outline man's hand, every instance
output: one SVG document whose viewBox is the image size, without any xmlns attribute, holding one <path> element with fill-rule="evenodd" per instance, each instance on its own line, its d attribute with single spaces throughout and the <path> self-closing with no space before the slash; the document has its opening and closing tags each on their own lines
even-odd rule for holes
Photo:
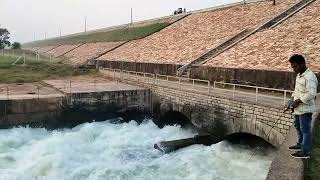
<svg viewBox="0 0 320 180">
<path fill-rule="evenodd" d="M 294 101 L 292 105 L 292 106 L 294 109 L 300 105 L 302 103 L 304 103 L 299 99 L 298 99 Z"/>
</svg>

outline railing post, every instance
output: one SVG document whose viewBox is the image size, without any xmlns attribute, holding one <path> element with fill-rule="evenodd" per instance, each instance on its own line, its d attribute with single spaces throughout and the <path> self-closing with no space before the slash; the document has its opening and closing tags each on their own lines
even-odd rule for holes
<svg viewBox="0 0 320 180">
<path fill-rule="evenodd" d="M 37 89 L 38 93 L 37 91 L 38 97 L 39 100 L 40 96 L 40 89 L 39 85 L 37 85 Z"/>
<path fill-rule="evenodd" d="M 23 52 L 23 65 L 25 65 L 26 59 L 25 52 Z"/>
<path fill-rule="evenodd" d="M 136 81 L 139 82 L 138 77 L 138 73 L 137 72 L 135 73 L 136 77 Z"/>
<path fill-rule="evenodd" d="M 169 77 L 167 75 L 167 81 L 169 81 Z"/>
<path fill-rule="evenodd" d="M 287 91 L 285 89 L 284 94 L 284 99 L 283 103 L 285 103 L 282 105 L 286 105 L 286 93 Z"/>
<path fill-rule="evenodd" d="M 9 101 L 9 86 L 7 84 L 6 88 L 7 94 L 7 98 Z"/>
<path fill-rule="evenodd" d="M 192 86 L 194 90 L 195 88 L 195 87 L 194 84 L 195 86 L 194 79 L 192 79 L 193 83 Z"/>
<path fill-rule="evenodd" d="M 157 80 L 158 78 L 157 73 L 155 76 L 155 84 L 159 83 L 158 82 Z"/>
<path fill-rule="evenodd" d="M 233 99 L 235 96 L 235 85 L 233 85 Z"/>
<path fill-rule="evenodd" d="M 208 81 L 208 94 L 210 94 L 210 81 Z"/>
<path fill-rule="evenodd" d="M 181 89 L 181 78 L 179 76 L 179 89 Z"/>
<path fill-rule="evenodd" d="M 71 86 L 71 81 L 69 81 L 69 92 L 71 95 L 71 90 L 72 84 Z"/>
<path fill-rule="evenodd" d="M 256 103 L 258 100 L 258 87 L 256 87 Z"/>
</svg>

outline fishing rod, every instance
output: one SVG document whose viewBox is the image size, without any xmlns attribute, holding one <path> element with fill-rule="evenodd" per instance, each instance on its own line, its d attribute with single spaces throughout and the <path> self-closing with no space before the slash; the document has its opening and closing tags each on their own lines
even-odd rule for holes
<svg viewBox="0 0 320 180">
<path fill-rule="evenodd" d="M 277 126 L 279 119 L 280 121 L 281 116 L 282 118 L 283 116 L 284 115 L 286 111 L 291 110 L 291 113 L 295 112 L 294 111 L 293 106 L 292 108 L 293 100 L 291 99 L 289 99 L 286 107 L 281 114 L 273 124 L 270 129 L 268 133 L 267 132 L 267 137 L 268 139 L 271 132 L 272 128 L 273 130 L 276 124 Z"/>
</svg>

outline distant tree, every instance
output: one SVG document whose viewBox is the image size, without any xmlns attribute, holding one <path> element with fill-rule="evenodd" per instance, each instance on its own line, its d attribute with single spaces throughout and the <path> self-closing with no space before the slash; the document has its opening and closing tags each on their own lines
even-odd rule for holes
<svg viewBox="0 0 320 180">
<path fill-rule="evenodd" d="M 4 49 L 7 45 L 8 47 L 10 46 L 9 35 L 10 34 L 8 30 L 4 28 L 0 28 L 0 49 Z"/>
<path fill-rule="evenodd" d="M 13 44 L 12 42 L 11 48 L 14 49 L 21 49 L 21 44 L 18 42 L 14 42 Z"/>
</svg>

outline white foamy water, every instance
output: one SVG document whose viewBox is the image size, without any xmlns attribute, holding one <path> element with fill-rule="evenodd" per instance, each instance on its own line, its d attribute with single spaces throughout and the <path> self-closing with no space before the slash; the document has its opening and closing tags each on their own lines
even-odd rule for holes
<svg viewBox="0 0 320 180">
<path fill-rule="evenodd" d="M 108 180 L 189 180 L 229 180 L 233 179 L 254 180 L 265 179 L 272 159 L 272 153 L 263 153 L 258 149 L 251 149 L 247 147 L 238 145 L 232 145 L 226 142 L 222 142 L 211 146 L 196 145 L 168 154 L 164 154 L 154 149 L 152 144 L 164 140 L 169 140 L 192 137 L 194 134 L 189 131 L 183 130 L 178 126 L 159 129 L 150 121 L 144 123 L 140 125 L 133 121 L 132 122 L 123 124 L 113 124 L 106 122 L 87 123 L 68 130 L 50 131 L 43 129 L 21 128 L 17 128 L 5 130 L 0 130 L 0 180 L 7 180 L 51 179 L 64 180 L 88 179 L 93 180 L 99 179 Z"/>
</svg>

